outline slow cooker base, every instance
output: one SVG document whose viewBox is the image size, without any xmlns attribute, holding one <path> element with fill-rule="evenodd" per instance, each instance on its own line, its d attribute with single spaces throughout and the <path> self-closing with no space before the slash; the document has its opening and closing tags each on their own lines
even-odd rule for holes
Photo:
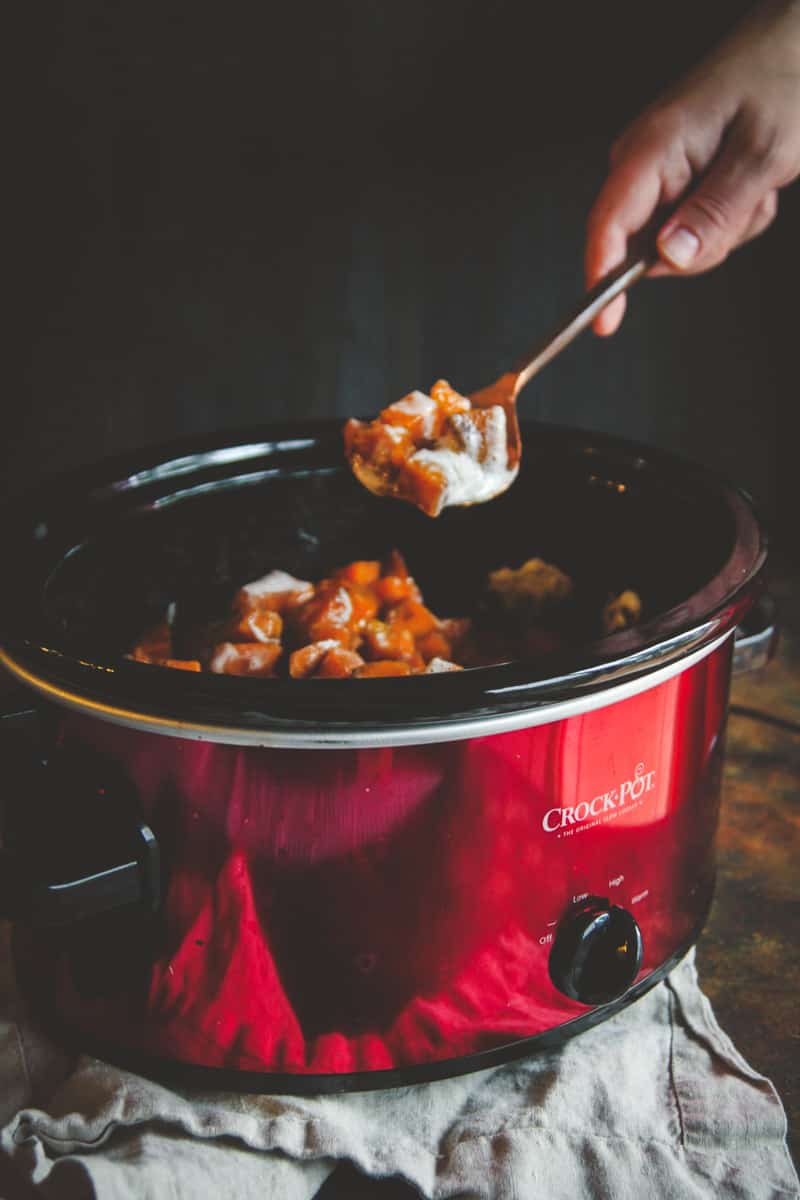
<svg viewBox="0 0 800 1200">
<path fill-rule="evenodd" d="M 58 1015 L 35 991 L 28 996 L 30 1008 L 47 1033 L 67 1049 L 77 1053 L 88 1054 L 167 1086 L 267 1095 L 272 1094 L 317 1095 L 407 1087 L 488 1069 L 501 1064 L 558 1048 L 568 1040 L 592 1028 L 620 1012 L 649 992 L 673 970 L 695 944 L 707 919 L 707 910 L 688 939 L 669 958 L 617 1000 L 590 1010 L 584 1015 L 534 1036 L 476 1054 L 394 1069 L 335 1074 L 264 1073 L 203 1066 L 140 1053 L 92 1038 L 65 1025 Z"/>
</svg>

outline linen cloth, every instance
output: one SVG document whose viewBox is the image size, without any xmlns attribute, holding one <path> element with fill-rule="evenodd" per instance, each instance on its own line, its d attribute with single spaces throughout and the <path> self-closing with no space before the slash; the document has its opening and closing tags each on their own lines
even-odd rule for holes
<svg viewBox="0 0 800 1200">
<path fill-rule="evenodd" d="M 51 1043 L 28 1020 L 12 979 L 6 938 L 0 950 L 0 1144 L 6 1174 L 13 1168 L 32 1187 L 24 1192 L 54 1200 L 201 1200 L 205 1198 L 310 1200 L 343 1159 L 377 1181 L 399 1176 L 428 1200 L 637 1200 L 659 1198 L 762 1200 L 800 1197 L 800 1184 L 786 1149 L 786 1118 L 772 1084 L 746 1063 L 719 1027 L 698 983 L 692 954 L 667 979 L 627 1010 L 552 1052 L 458 1078 L 396 1090 L 311 1098 L 204 1093 L 171 1089 L 89 1057 L 74 1059 Z"/>
</svg>

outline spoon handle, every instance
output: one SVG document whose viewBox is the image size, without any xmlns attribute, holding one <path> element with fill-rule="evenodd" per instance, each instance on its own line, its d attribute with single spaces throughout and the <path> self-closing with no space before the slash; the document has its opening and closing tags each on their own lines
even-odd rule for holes
<svg viewBox="0 0 800 1200">
<path fill-rule="evenodd" d="M 606 305 L 642 277 L 658 258 L 654 249 L 648 253 L 640 251 L 631 256 L 602 279 L 582 297 L 580 301 L 545 340 L 538 343 L 530 354 L 525 357 L 518 367 L 517 393 L 548 363 L 594 320 Z"/>
</svg>

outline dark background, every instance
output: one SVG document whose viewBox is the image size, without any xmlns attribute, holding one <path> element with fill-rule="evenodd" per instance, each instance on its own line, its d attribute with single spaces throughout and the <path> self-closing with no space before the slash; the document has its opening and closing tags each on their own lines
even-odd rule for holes
<svg viewBox="0 0 800 1200">
<path fill-rule="evenodd" d="M 465 392 L 489 382 L 543 333 L 581 290 L 584 221 L 603 177 L 608 146 L 627 121 L 721 36 L 748 4 L 544 5 L 531 0 L 373 2 L 346 0 L 292 6 L 155 6 L 87 2 L 45 10 L 32 5 L 12 49 L 21 70 L 12 108 L 10 192 L 14 318 L 11 358 L 22 358 L 22 386 L 6 397 L 7 431 L 0 465 L 12 490 L 55 470 L 188 433 L 213 431 L 276 418 L 368 413 L 443 374 Z M 798 510 L 794 444 L 796 305 L 788 297 L 797 269 L 799 195 L 785 192 L 777 227 L 707 278 L 640 284 L 621 334 L 606 343 L 587 334 L 531 386 L 523 410 L 548 421 L 615 431 L 697 458 L 747 486 L 790 543 Z"/>
</svg>

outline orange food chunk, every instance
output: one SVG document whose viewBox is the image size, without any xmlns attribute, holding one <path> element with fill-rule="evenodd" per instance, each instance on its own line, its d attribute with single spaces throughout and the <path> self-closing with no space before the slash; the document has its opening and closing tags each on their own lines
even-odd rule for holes
<svg viewBox="0 0 800 1200">
<path fill-rule="evenodd" d="M 281 645 L 278 641 L 265 643 L 255 642 L 238 643 L 222 642 L 216 646 L 209 662 L 209 669 L 214 673 L 241 676 L 263 677 L 270 676 L 283 651 Z"/>
<path fill-rule="evenodd" d="M 378 660 L 366 664 L 354 672 L 355 678 L 382 677 L 405 676 L 412 674 L 411 669 L 408 663 L 395 660 Z"/>
<path fill-rule="evenodd" d="M 234 610 L 244 615 L 254 611 L 272 610 L 283 613 L 297 605 L 309 600 L 314 595 L 314 588 L 309 582 L 298 579 L 284 571 L 275 570 L 241 588 L 234 598 Z"/>
<path fill-rule="evenodd" d="M 345 451 L 348 459 L 360 458 L 377 471 L 388 472 L 401 467 L 414 448 L 413 440 L 408 429 L 398 425 L 388 427 L 379 421 L 365 422 L 352 419 L 346 423 L 344 431 Z"/>
<path fill-rule="evenodd" d="M 381 411 L 379 421 L 385 425 L 404 428 L 414 443 L 434 440 L 441 434 L 442 424 L 442 410 L 433 398 L 419 391 L 414 391 Z"/>
<path fill-rule="evenodd" d="M 316 671 L 317 678 L 349 678 L 355 671 L 364 666 L 364 660 L 359 654 L 339 646 L 327 650 Z"/>
<path fill-rule="evenodd" d="M 444 474 L 432 465 L 410 459 L 404 465 L 403 472 L 396 491 L 396 495 L 413 503 L 429 516 L 437 516 L 441 508 L 442 500 L 447 484 Z"/>
<path fill-rule="evenodd" d="M 291 654 L 289 661 L 289 673 L 292 678 L 304 678 L 312 675 L 327 653 L 333 649 L 339 647 L 339 643 L 333 639 L 329 639 L 312 643 L 302 647 Z"/>
<path fill-rule="evenodd" d="M 171 629 L 167 621 L 162 621 L 146 630 L 130 655 L 138 661 L 147 662 L 157 661 L 169 657 L 172 652 L 172 638 Z"/>
<path fill-rule="evenodd" d="M 261 642 L 271 642 L 279 639 L 283 629 L 283 619 L 277 611 L 269 609 L 251 611 L 234 624 L 230 641 L 239 642 L 251 640 Z"/>
<path fill-rule="evenodd" d="M 385 605 L 395 605 L 407 599 L 421 602 L 421 595 L 415 582 L 411 577 L 391 574 L 384 576 L 375 583 L 375 592 Z"/>
<path fill-rule="evenodd" d="M 410 660 L 415 656 L 416 650 L 414 637 L 410 630 L 401 627 L 391 626 L 381 621 L 371 620 L 366 623 L 363 632 L 363 647 L 366 657 L 373 660 L 391 659 L 396 660 Z"/>
<path fill-rule="evenodd" d="M 161 661 L 160 665 L 175 669 L 193 672 L 201 672 L 201 663 L 197 660 L 183 660 L 167 658 Z"/>
<path fill-rule="evenodd" d="M 347 587 L 335 580 L 325 580 L 317 587 L 315 596 L 293 613 L 293 622 L 300 634 L 310 642 L 318 642 L 333 639 L 349 646 L 353 640 L 357 618 L 354 620 L 354 606 L 351 594 Z"/>
<path fill-rule="evenodd" d="M 363 627 L 364 623 L 377 615 L 380 605 L 380 601 L 374 590 L 374 586 L 370 587 L 350 583 L 346 585 L 350 596 L 353 608 L 352 618 L 350 623 L 352 629 L 357 630 Z"/>
<path fill-rule="evenodd" d="M 363 587 L 367 587 L 372 584 L 381 576 L 381 565 L 378 561 L 364 560 L 357 560 L 334 572 L 334 577 Z"/>
<path fill-rule="evenodd" d="M 418 601 L 409 599 L 392 608 L 388 613 L 386 619 L 393 627 L 401 626 L 407 629 L 417 638 L 434 630 L 438 624 L 437 618 L 427 607 Z"/>
<path fill-rule="evenodd" d="M 432 658 L 451 659 L 453 652 L 452 644 L 438 628 L 418 640 L 417 647 L 420 654 L 426 663 Z"/>
</svg>

